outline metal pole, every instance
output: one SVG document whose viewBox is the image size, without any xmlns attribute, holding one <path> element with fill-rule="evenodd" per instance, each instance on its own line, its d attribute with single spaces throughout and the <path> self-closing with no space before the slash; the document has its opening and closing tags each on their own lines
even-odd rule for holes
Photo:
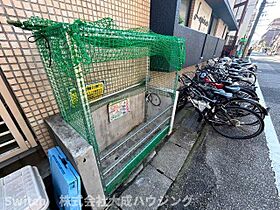
<svg viewBox="0 0 280 210">
<path fill-rule="evenodd" d="M 266 0 L 263 0 L 260 6 L 257 16 L 255 20 L 251 31 L 246 44 L 244 49 L 242 57 L 244 58 L 247 52 L 248 48 L 250 44 L 255 31 L 257 25 L 259 21 L 261 15 L 264 9 L 266 4 Z"/>
<path fill-rule="evenodd" d="M 244 19 L 248 3 L 248 0 L 244 1 L 244 2 L 234 5 L 234 8 L 238 8 L 242 6 L 244 6 L 242 12 L 241 17 L 239 21 L 238 28 L 236 31 L 235 35 L 234 36 L 234 41 L 232 43 L 231 50 L 235 49 L 235 47 L 237 40 L 240 27 Z"/>
</svg>

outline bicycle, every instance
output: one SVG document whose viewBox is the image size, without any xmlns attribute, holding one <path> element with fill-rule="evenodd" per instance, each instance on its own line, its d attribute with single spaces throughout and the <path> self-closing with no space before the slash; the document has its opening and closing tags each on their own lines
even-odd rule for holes
<svg viewBox="0 0 280 210">
<path fill-rule="evenodd" d="M 237 139 L 245 139 L 252 138 L 258 135 L 262 132 L 264 128 L 264 124 L 263 119 L 267 114 L 267 110 L 254 100 L 238 98 L 233 98 L 231 94 L 226 93 L 219 91 L 213 91 L 213 98 L 209 98 L 209 94 L 206 94 L 202 87 L 187 76 L 183 77 L 179 77 L 179 81 L 184 85 L 179 88 L 179 97 L 177 105 L 178 110 L 185 106 L 187 102 L 191 102 L 191 103 L 199 113 L 201 118 L 210 124 L 213 128 L 215 130 L 222 135 L 228 138 Z"/>
<path fill-rule="evenodd" d="M 153 105 L 156 106 L 160 106 L 161 104 L 161 100 L 158 94 L 148 91 L 149 92 L 147 92 L 145 97 L 147 102 L 149 102 Z"/>
<path fill-rule="evenodd" d="M 213 127 L 213 129 L 221 135 L 228 138 L 235 139 L 249 139 L 257 136 L 263 132 L 264 128 L 264 122 L 262 118 L 258 114 L 251 110 L 247 108 L 239 106 L 232 106 L 221 104 L 217 100 L 212 100 L 204 96 L 199 96 L 195 91 L 194 93 L 198 99 L 199 98 L 201 100 L 194 99 L 190 96 L 188 96 L 188 99 L 199 113 L 202 118 Z"/>
</svg>

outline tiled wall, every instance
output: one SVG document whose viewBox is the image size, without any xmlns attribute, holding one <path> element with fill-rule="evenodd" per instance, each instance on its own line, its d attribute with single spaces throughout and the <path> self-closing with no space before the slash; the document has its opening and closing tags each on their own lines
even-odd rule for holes
<svg viewBox="0 0 280 210">
<path fill-rule="evenodd" d="M 7 18 L 24 20 L 32 16 L 37 16 L 50 19 L 57 21 L 70 22 L 78 18 L 90 21 L 94 21 L 104 17 L 112 17 L 121 28 L 149 27 L 150 4 L 150 0 L 109 0 L 105 1 L 99 0 L 0 0 L 0 64 L 7 78 L 37 137 L 43 148 L 46 150 L 53 145 L 53 144 L 43 120 L 47 117 L 59 112 L 47 77 L 40 58 L 36 45 L 27 41 L 31 33 L 11 26 L 6 23 Z"/>
</svg>

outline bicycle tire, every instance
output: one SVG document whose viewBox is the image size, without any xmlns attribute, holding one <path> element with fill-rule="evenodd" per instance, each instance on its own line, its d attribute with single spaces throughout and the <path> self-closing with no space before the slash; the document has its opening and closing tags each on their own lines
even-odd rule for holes
<svg viewBox="0 0 280 210">
<path fill-rule="evenodd" d="M 240 87 L 241 86 L 248 87 L 253 86 L 255 85 L 250 82 L 245 80 L 240 80 L 238 81 L 237 81 Z"/>
<path fill-rule="evenodd" d="M 255 73 L 249 70 L 247 70 L 240 73 L 246 78 L 251 80 L 249 82 L 254 85 L 256 82 L 257 78 Z"/>
<path fill-rule="evenodd" d="M 154 93 L 149 93 L 149 95 L 147 97 L 148 101 L 151 102 L 152 105 L 156 106 L 160 106 L 161 104 L 161 100 L 158 94 Z"/>
<path fill-rule="evenodd" d="M 179 95 L 177 105 L 176 112 L 180 111 L 183 107 L 184 108 L 188 101 L 186 92 L 185 87 L 180 88 L 178 89 L 179 93 Z"/>
<path fill-rule="evenodd" d="M 264 129 L 264 122 L 262 118 L 257 114 L 251 110 L 246 108 L 240 107 L 233 107 L 230 106 L 219 109 L 217 109 L 214 113 L 212 117 L 213 119 L 209 121 L 213 129 L 218 133 L 223 136 L 227 138 L 234 139 L 250 139 L 255 137 L 262 133 Z M 227 115 L 230 115 L 229 111 L 235 110 L 240 110 L 238 111 L 248 112 L 250 116 L 254 117 L 258 123 L 254 123 L 254 124 L 250 123 L 244 124 L 246 123 L 242 123 L 242 125 L 250 126 L 254 126 L 256 127 L 255 132 L 254 130 L 252 134 L 249 134 L 242 129 L 240 125 L 241 125 L 241 122 L 238 126 L 238 117 L 248 117 L 248 115 L 240 116 L 234 116 L 229 120 Z M 219 122 L 217 119 L 213 120 L 218 114 L 218 112 L 221 112 L 219 118 L 218 116 Z M 240 135 L 240 132 L 236 132 L 241 130 L 244 135 Z M 223 115 L 224 119 L 221 119 L 221 114 Z M 237 131 L 234 131 L 234 128 L 237 128 Z M 233 124 L 234 121 L 236 125 Z"/>
<path fill-rule="evenodd" d="M 238 91 L 235 95 L 239 98 L 247 99 L 251 99 L 257 101 L 259 101 L 258 95 L 253 91 L 243 87 L 240 87 L 240 91 Z"/>
<path fill-rule="evenodd" d="M 237 98 L 233 98 L 224 103 L 224 106 L 234 106 L 243 107 L 251 110 L 258 114 L 263 120 L 265 117 L 268 113 L 266 109 L 264 107 L 254 100 L 248 99 Z"/>
</svg>

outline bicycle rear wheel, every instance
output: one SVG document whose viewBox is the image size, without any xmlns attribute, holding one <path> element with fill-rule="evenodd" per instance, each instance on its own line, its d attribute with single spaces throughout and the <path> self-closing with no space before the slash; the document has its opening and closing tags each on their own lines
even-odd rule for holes
<svg viewBox="0 0 280 210">
<path fill-rule="evenodd" d="M 238 91 L 235 95 L 240 98 L 247 99 L 251 99 L 257 101 L 259 101 L 259 99 L 256 93 L 253 91 L 246 88 L 240 87 L 240 91 Z"/>
<path fill-rule="evenodd" d="M 239 107 L 243 107 L 251 110 L 257 114 L 263 119 L 264 119 L 267 114 L 268 114 L 266 109 L 264 107 L 254 100 L 248 99 L 236 98 L 232 98 L 234 99 L 231 99 L 224 104 L 224 106 Z"/>
<path fill-rule="evenodd" d="M 257 77 L 256 77 L 255 73 L 252 72 L 252 71 L 246 70 L 248 71 L 244 71 L 241 73 L 243 77 L 244 76 L 246 79 L 247 80 L 252 84 L 255 84 L 256 82 Z"/>
<path fill-rule="evenodd" d="M 225 137 L 233 139 L 249 139 L 258 136 L 264 129 L 264 123 L 262 119 L 258 114 L 251 110 L 243 107 L 227 106 L 229 107 L 224 107 L 217 110 L 213 115 L 211 120 L 209 120 L 211 125 L 215 131 Z"/>
<path fill-rule="evenodd" d="M 245 80 L 240 80 L 238 81 L 237 81 L 239 85 L 240 86 L 249 87 L 255 85 L 250 82 Z"/>
<path fill-rule="evenodd" d="M 161 100 L 158 94 L 154 93 L 149 93 L 147 97 L 147 99 L 150 103 L 151 102 L 152 105 L 156 106 L 160 106 L 161 102 Z"/>
<path fill-rule="evenodd" d="M 187 93 L 187 89 L 186 87 L 182 87 L 178 89 L 179 93 L 179 95 L 177 105 L 176 112 L 180 111 L 183 107 L 184 108 L 188 101 L 187 96 L 188 96 Z"/>
</svg>

